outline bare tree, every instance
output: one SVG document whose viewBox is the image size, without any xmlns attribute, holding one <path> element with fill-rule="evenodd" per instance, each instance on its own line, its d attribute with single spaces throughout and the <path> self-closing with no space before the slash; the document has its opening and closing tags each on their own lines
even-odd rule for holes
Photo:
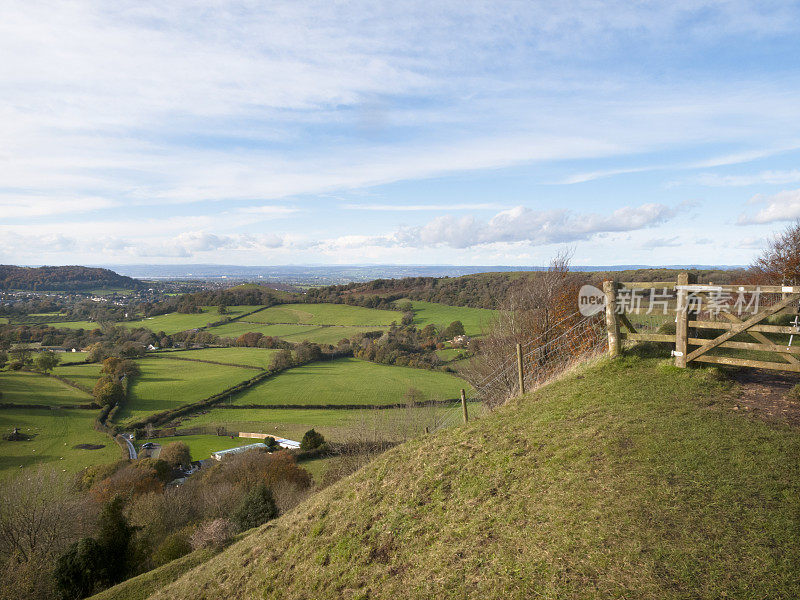
<svg viewBox="0 0 800 600">
<path fill-rule="evenodd" d="M 753 283 L 760 284 L 769 284 L 792 285 L 800 284 L 800 220 L 797 220 L 770 240 L 765 248 L 750 267 L 750 273 Z"/>
<path fill-rule="evenodd" d="M 496 319 L 489 333 L 480 343 L 480 352 L 463 373 L 474 385 L 478 385 L 484 401 L 491 405 L 500 404 L 515 393 L 518 387 L 516 364 L 516 344 L 522 345 L 525 350 L 526 369 L 532 372 L 550 369 L 556 361 L 561 359 L 562 349 L 551 342 L 567 333 L 581 318 L 577 311 L 577 298 L 581 280 L 569 270 L 572 254 L 571 250 L 564 250 L 554 257 L 546 270 L 522 278 L 510 288 L 507 298 L 502 303 Z"/>
</svg>

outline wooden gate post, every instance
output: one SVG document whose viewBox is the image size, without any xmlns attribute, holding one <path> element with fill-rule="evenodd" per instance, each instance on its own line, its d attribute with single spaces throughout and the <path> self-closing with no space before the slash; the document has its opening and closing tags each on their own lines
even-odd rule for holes
<svg viewBox="0 0 800 600">
<path fill-rule="evenodd" d="M 688 292 L 684 289 L 677 289 L 677 300 L 675 328 L 676 332 L 674 356 L 675 356 L 675 365 L 682 368 L 686 367 L 687 363 L 686 358 L 688 351 Z M 684 272 L 677 275 L 677 286 L 687 286 L 689 283 L 689 277 L 688 273 Z"/>
<path fill-rule="evenodd" d="M 523 360 L 522 347 L 520 343 L 516 344 L 518 378 L 519 392 L 522 396 L 525 392 L 524 374 L 523 365 Z"/>
<path fill-rule="evenodd" d="M 468 422 L 468 414 L 466 402 L 465 391 L 464 389 L 460 389 L 460 396 L 462 408 L 463 416 L 463 420 L 465 424 Z"/>
<path fill-rule="evenodd" d="M 620 330 L 619 323 L 616 312 L 617 308 L 616 296 L 617 284 L 614 280 L 606 280 L 603 284 L 603 290 L 605 294 L 606 324 L 608 339 L 608 352 L 611 357 L 618 356 L 620 349 Z"/>
</svg>

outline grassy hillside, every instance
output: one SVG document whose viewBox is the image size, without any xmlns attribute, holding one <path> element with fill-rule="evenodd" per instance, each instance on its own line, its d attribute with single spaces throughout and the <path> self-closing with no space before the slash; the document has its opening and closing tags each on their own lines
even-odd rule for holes
<svg viewBox="0 0 800 600">
<path fill-rule="evenodd" d="M 281 323 L 327 325 L 376 326 L 387 326 L 394 322 L 399 324 L 403 316 L 401 312 L 371 309 L 362 307 L 339 304 L 287 304 L 268 308 L 246 318 L 248 321 L 264 323 Z"/>
<path fill-rule="evenodd" d="M 725 398 L 730 388 L 702 369 L 678 371 L 655 359 L 626 358 L 585 368 L 478 421 L 398 446 L 361 471 L 316 495 L 290 513 L 258 529 L 227 550 L 152 595 L 160 599 L 261 598 L 647 598 L 790 598 L 800 596 L 800 438 L 796 430 L 772 427 L 731 411 Z"/>
<path fill-rule="evenodd" d="M 146 358 L 137 361 L 142 373 L 134 379 L 129 391 L 129 395 L 115 419 L 121 423 L 132 418 L 141 418 L 152 413 L 176 408 L 180 406 L 201 400 L 252 377 L 255 372 L 248 368 L 227 366 L 191 361 L 171 360 L 167 358 Z"/>
<path fill-rule="evenodd" d="M 317 362 L 288 370 L 243 392 L 233 399 L 233 404 L 248 405 L 292 404 L 297 405 L 360 404 L 387 404 L 402 403 L 409 388 L 414 387 L 422 393 L 423 400 L 441 400 L 458 398 L 460 388 L 470 388 L 466 382 L 450 374 L 413 368 L 383 365 L 352 358 L 343 358 L 338 360 Z"/>
<path fill-rule="evenodd" d="M 54 406 L 81 404 L 90 404 L 93 400 L 90 395 L 74 388 L 54 378 L 34 373 L 18 371 L 0 372 L 0 391 L 2 403 L 25 404 L 34 404 Z M 61 369 L 69 369 L 68 366 Z"/>
<path fill-rule="evenodd" d="M 107 436 L 94 430 L 93 424 L 97 411 L 74 409 L 14 409 L 0 409 L 0 431 L 5 434 L 15 427 L 33 438 L 26 441 L 8 441 L 0 439 L 0 478 L 14 472 L 44 464 L 71 472 L 76 472 L 88 465 L 111 462 L 121 457 L 120 447 Z M 73 447 L 81 444 L 89 444 L 103 447 L 93 449 L 82 449 Z"/>
<path fill-rule="evenodd" d="M 479 335 L 485 330 L 496 315 L 496 311 L 478 308 L 460 307 L 421 301 L 413 301 L 412 305 L 414 316 L 414 323 L 419 329 L 431 323 L 441 329 L 446 328 L 452 321 L 460 320 L 464 326 L 466 334 L 472 336 Z"/>
</svg>

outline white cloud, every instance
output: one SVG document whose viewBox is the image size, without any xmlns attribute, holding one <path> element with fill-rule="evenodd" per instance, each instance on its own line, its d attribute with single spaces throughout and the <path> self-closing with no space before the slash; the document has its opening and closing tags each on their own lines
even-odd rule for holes
<svg viewBox="0 0 800 600">
<path fill-rule="evenodd" d="M 770 196 L 765 196 L 760 194 L 756 195 L 749 200 L 748 204 L 764 205 L 764 207 L 754 214 L 741 214 L 738 220 L 738 224 L 742 225 L 753 224 L 762 224 L 780 221 L 788 221 L 800 218 L 800 189 L 795 190 L 786 190 Z"/>
<path fill-rule="evenodd" d="M 457 204 L 435 204 L 415 205 L 393 204 L 344 204 L 340 208 L 347 210 L 378 211 L 379 212 L 416 212 L 433 211 L 456 210 L 482 210 L 497 209 L 501 207 L 494 203 L 471 203 Z"/>
<path fill-rule="evenodd" d="M 702 185 L 717 187 L 731 187 L 761 185 L 782 185 L 800 182 L 800 170 L 769 171 L 763 171 L 758 173 L 741 175 L 725 175 L 710 173 L 702 174 L 696 177 L 693 181 Z"/>
</svg>

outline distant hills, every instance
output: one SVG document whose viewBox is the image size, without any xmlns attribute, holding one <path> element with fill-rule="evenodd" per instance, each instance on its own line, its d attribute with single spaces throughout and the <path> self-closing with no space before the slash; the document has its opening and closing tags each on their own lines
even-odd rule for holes
<svg viewBox="0 0 800 600">
<path fill-rule="evenodd" d="M 108 269 L 102 268 L 78 266 L 57 266 L 25 267 L 9 265 L 0 265 L 0 290 L 62 291 L 88 291 L 98 289 L 115 289 L 134 290 L 143 287 L 142 282 L 127 276 L 120 275 Z"/>
</svg>

